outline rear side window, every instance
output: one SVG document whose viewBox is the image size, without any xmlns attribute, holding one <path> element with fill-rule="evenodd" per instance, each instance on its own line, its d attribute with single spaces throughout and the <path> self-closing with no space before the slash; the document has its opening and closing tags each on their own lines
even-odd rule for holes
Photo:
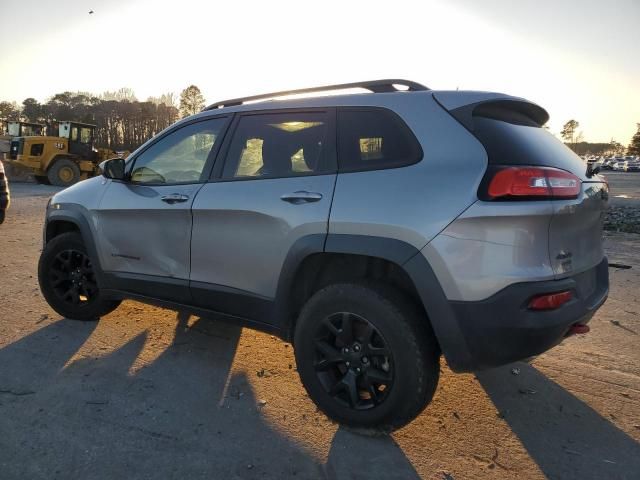
<svg viewBox="0 0 640 480">
<path fill-rule="evenodd" d="M 339 168 L 341 172 L 394 168 L 412 164 L 422 160 L 423 153 L 419 143 L 407 125 L 394 113 L 388 110 L 380 108 L 349 108 L 338 110 L 338 158 Z"/>
<path fill-rule="evenodd" d="M 334 171 L 335 156 L 332 157 L 328 143 L 329 114 L 320 111 L 309 113 L 284 113 L 254 114 L 241 117 L 230 145 L 223 172 L 223 179 L 273 178 L 326 173 Z"/>
</svg>

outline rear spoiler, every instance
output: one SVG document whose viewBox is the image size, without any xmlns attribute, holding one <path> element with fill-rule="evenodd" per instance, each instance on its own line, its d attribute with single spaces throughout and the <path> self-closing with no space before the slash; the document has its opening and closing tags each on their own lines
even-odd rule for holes
<svg viewBox="0 0 640 480">
<path fill-rule="evenodd" d="M 536 104 L 524 99 L 496 93 L 480 92 L 456 92 L 434 92 L 433 96 L 435 100 L 457 120 L 470 131 L 474 131 L 473 117 L 477 116 L 504 121 L 509 123 L 537 127 L 541 127 L 550 119 L 547 111 Z"/>
</svg>

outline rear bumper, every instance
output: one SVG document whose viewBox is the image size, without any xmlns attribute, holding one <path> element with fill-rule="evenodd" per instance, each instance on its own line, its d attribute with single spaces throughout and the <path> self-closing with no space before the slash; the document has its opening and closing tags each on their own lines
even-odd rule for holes
<svg viewBox="0 0 640 480">
<path fill-rule="evenodd" d="M 607 298 L 609 288 L 608 263 L 606 258 L 589 270 L 565 279 L 519 283 L 508 286 L 485 300 L 469 302 L 447 300 L 441 287 L 428 263 L 422 255 L 417 255 L 404 266 L 412 278 L 425 307 L 442 351 L 451 369 L 458 372 L 481 370 L 528 358 L 540 354 L 561 342 L 573 324 L 586 324 Z M 533 311 L 526 308 L 532 297 L 539 294 L 558 292 L 571 289 L 574 294 L 573 299 L 556 310 L 544 311 Z"/>
<path fill-rule="evenodd" d="M 608 263 L 606 257 L 599 265 L 577 275 L 562 280 L 520 283 L 509 286 L 488 299 L 478 302 L 452 302 L 452 307 L 459 324 L 475 370 L 501 365 L 540 354 L 561 342 L 573 324 L 587 324 L 596 311 L 606 300 L 609 288 Z M 547 311 L 534 311 L 526 308 L 530 300 L 534 295 L 557 292 L 571 290 L 573 294 L 573 299 L 558 309 Z"/>
</svg>

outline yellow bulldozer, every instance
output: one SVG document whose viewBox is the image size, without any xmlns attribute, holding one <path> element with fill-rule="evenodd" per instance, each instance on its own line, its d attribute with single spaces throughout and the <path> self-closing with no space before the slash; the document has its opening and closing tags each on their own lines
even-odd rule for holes
<svg viewBox="0 0 640 480">
<path fill-rule="evenodd" d="M 58 123 L 58 136 L 20 136 L 12 138 L 7 160 L 10 164 L 29 170 L 33 175 L 38 183 L 49 184 L 65 187 L 97 174 L 97 166 L 101 161 L 115 157 L 125 157 L 130 152 L 117 152 L 110 149 L 100 148 L 95 148 L 94 141 L 95 125 L 68 121 Z"/>
</svg>

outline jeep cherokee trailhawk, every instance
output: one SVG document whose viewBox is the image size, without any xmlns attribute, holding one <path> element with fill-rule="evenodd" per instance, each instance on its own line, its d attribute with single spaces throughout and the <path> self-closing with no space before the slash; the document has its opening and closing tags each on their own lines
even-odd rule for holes
<svg viewBox="0 0 640 480">
<path fill-rule="evenodd" d="M 104 161 L 101 174 L 54 195 L 47 208 L 39 280 L 44 297 L 55 311 L 69 319 L 92 320 L 113 311 L 122 299 L 133 299 L 205 316 L 215 314 L 293 342 L 299 375 L 311 398 L 331 419 L 356 427 L 391 430 L 409 422 L 429 403 L 437 386 L 441 352 L 453 371 L 472 371 L 531 357 L 561 342 L 567 335 L 588 331 L 587 323 L 608 294 L 608 267 L 602 244 L 602 222 L 608 196 L 608 184 L 543 127 L 549 116 L 544 109 L 524 99 L 496 93 L 433 90 L 406 80 L 382 80 L 278 93 L 219 102 L 161 132 L 126 158 Z M 317 96 L 314 92 L 359 88 L 368 92 Z"/>
</svg>

